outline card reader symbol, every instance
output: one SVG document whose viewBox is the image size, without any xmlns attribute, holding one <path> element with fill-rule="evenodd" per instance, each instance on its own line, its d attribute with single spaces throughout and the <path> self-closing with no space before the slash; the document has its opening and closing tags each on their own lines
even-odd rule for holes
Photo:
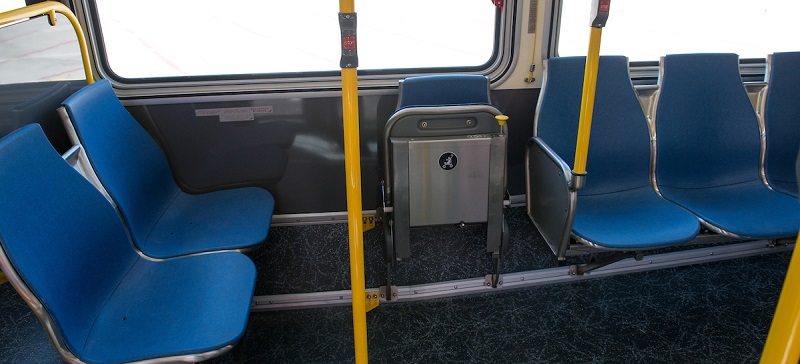
<svg viewBox="0 0 800 364">
<path fill-rule="evenodd" d="M 451 170 L 455 168 L 457 164 L 457 157 L 454 153 L 450 152 L 446 152 L 440 156 L 439 161 L 439 166 L 444 170 Z"/>
</svg>

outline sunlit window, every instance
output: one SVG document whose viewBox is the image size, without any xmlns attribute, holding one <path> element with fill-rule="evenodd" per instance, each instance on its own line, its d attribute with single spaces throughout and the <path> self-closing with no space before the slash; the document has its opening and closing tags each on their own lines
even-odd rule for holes
<svg viewBox="0 0 800 364">
<path fill-rule="evenodd" d="M 796 18 L 800 11 L 800 2 L 781 0 L 680 0 L 664 1 L 642 0 L 612 0 L 607 26 L 603 30 L 601 45 L 601 54 L 616 54 L 628 56 L 631 61 L 658 60 L 662 55 L 682 53 L 719 52 L 737 53 L 742 58 L 765 58 L 767 54 L 780 51 L 800 51 Z M 577 55 L 586 55 L 588 49 L 590 0 L 562 0 L 558 54 L 562 56 Z"/>
<path fill-rule="evenodd" d="M 45 81 L 78 80 L 86 79 L 78 41 L 75 32 L 67 18 L 61 14 L 56 14 L 56 26 L 51 26 L 45 16 L 38 17 L 0 27 L 0 84 L 24 83 Z"/>
<path fill-rule="evenodd" d="M 12 10 L 26 6 L 26 2 L 23 0 L 0 0 L 0 12 L 5 12 L 11 10 Z"/>
<path fill-rule="evenodd" d="M 111 71 L 124 78 L 139 78 L 218 75 L 240 75 L 332 71 L 339 70 L 340 42 L 337 1 L 323 0 L 289 1 L 221 1 L 197 0 L 191 2 L 142 0 L 133 3 L 114 0 L 95 0 L 96 9 L 108 65 Z M 496 7 L 488 0 L 408 0 L 404 1 L 363 1 L 357 3 L 359 68 L 363 70 L 444 67 L 477 67 L 488 63 L 494 52 Z"/>
</svg>

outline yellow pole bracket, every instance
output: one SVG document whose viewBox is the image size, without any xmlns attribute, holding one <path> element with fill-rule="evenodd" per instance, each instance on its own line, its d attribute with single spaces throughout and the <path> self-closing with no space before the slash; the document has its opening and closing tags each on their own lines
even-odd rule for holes
<svg viewBox="0 0 800 364">
<path fill-rule="evenodd" d="M 364 215 L 362 219 L 362 228 L 364 232 L 368 231 L 374 228 L 376 224 L 376 216 L 373 214 L 367 214 L 369 215 Z"/>
<path fill-rule="evenodd" d="M 68 7 L 61 3 L 54 1 L 47 1 L 38 3 L 18 9 L 0 13 L 0 26 L 14 22 L 39 16 L 46 15 L 51 26 L 56 26 L 56 12 L 64 15 L 70 22 L 76 34 L 79 44 L 85 72 L 85 76 L 88 84 L 94 83 L 85 35 L 76 17 Z"/>
<path fill-rule="evenodd" d="M 760 363 L 764 364 L 783 363 L 797 363 L 800 358 L 800 289 L 800 253 L 798 253 L 798 243 L 800 243 L 800 235 L 798 237 L 787 272 L 770 330 L 763 351 Z"/>
<path fill-rule="evenodd" d="M 376 308 L 380 305 L 380 292 L 378 291 L 367 291 L 366 296 L 365 311 L 368 312 Z"/>
</svg>

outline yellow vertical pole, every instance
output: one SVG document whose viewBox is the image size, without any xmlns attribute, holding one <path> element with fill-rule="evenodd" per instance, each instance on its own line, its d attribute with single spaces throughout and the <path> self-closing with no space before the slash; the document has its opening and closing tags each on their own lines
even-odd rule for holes
<svg viewBox="0 0 800 364">
<path fill-rule="evenodd" d="M 581 106 L 575 157 L 573 168 L 573 173 L 576 178 L 575 182 L 582 181 L 583 177 L 586 173 L 586 165 L 595 96 L 596 84 L 599 60 L 600 43 L 602 32 L 602 27 L 604 27 L 609 15 L 610 5 L 610 0 L 592 0 L 590 20 L 591 18 L 591 29 L 588 53 L 586 60 L 582 96 Z M 575 189 L 580 188 L 582 183 L 576 183 Z"/>
<path fill-rule="evenodd" d="M 586 61 L 582 94 L 582 98 L 575 157 L 573 172 L 577 175 L 584 175 L 586 171 L 586 165 L 592 118 L 595 95 L 601 35 L 602 35 L 602 28 L 598 27 L 591 27 L 588 55 Z"/>
<path fill-rule="evenodd" d="M 351 283 L 355 358 L 356 363 L 368 363 L 366 316 L 366 295 L 365 290 L 361 185 L 359 127 L 357 68 L 356 17 L 353 0 L 340 0 L 339 18 L 341 31 L 342 47 L 342 58 L 340 62 L 342 82 L 342 97 L 347 199 L 349 239 Z"/>
<path fill-rule="evenodd" d="M 800 253 L 798 253 L 798 243 L 795 246 L 775 313 L 762 355 L 760 363 L 764 364 L 781 363 L 797 363 L 800 358 L 800 289 Z M 800 244 L 800 235 L 796 241 Z"/>
</svg>

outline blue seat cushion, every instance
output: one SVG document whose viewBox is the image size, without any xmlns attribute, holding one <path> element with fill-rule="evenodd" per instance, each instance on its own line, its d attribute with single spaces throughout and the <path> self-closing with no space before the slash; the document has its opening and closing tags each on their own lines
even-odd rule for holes
<svg viewBox="0 0 800 364">
<path fill-rule="evenodd" d="M 671 188 L 660 186 L 663 196 L 691 211 L 701 219 L 728 232 L 744 237 L 757 238 L 772 238 L 792 236 L 796 235 L 800 226 L 800 206 L 795 199 L 787 195 L 770 190 L 759 180 L 717 187 L 690 189 Z"/>
<path fill-rule="evenodd" d="M 628 249 L 635 250 L 656 248 L 685 242 L 694 238 L 699 231 L 700 226 L 697 218 L 683 209 L 657 196 L 649 185 L 639 188 L 604 194 L 580 196 L 573 225 L 573 233 L 592 243 L 608 249 Z"/>
<path fill-rule="evenodd" d="M 85 346 L 80 353 L 83 359 L 90 362 L 124 362 L 148 359 L 157 357 L 202 353 L 220 349 L 237 342 L 242 336 L 246 328 L 255 285 L 256 269 L 251 260 L 242 254 L 230 252 L 185 257 L 157 262 L 141 259 L 136 263 L 120 283 L 99 314 L 87 338 Z"/>
<path fill-rule="evenodd" d="M 148 255 L 157 258 L 165 258 L 209 251 L 247 248 L 257 245 L 266 239 L 274 206 L 274 199 L 267 191 L 256 187 L 248 187 L 194 195 L 180 192 L 171 202 L 155 223 L 145 242 L 141 243 L 140 249 Z"/>
</svg>

